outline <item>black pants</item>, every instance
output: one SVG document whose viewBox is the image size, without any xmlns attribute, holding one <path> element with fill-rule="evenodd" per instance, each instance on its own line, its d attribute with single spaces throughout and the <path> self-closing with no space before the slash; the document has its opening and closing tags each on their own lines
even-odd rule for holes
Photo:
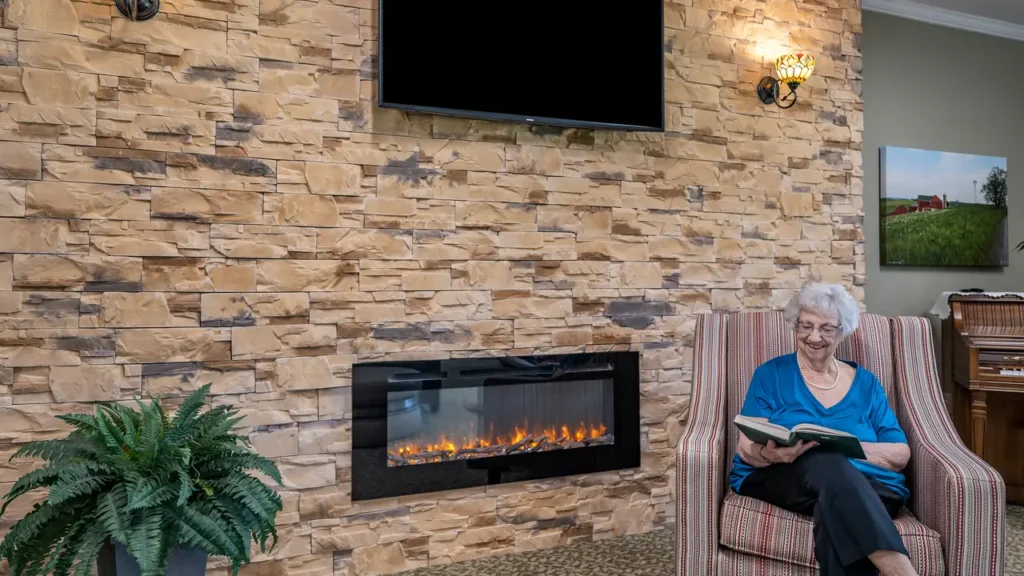
<svg viewBox="0 0 1024 576">
<path fill-rule="evenodd" d="M 801 515 L 813 516 L 815 551 L 823 576 L 854 576 L 879 574 L 867 555 L 880 550 L 896 551 L 906 555 L 906 550 L 892 520 L 903 505 L 902 498 L 876 482 L 871 481 L 852 465 L 846 456 L 812 449 L 790 464 L 775 464 L 756 470 L 745 478 L 740 487 L 740 494 L 758 499 Z"/>
</svg>

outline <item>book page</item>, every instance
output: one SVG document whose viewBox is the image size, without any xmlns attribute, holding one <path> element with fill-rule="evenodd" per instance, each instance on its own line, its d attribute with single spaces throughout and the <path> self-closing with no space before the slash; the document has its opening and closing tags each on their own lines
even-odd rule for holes
<svg viewBox="0 0 1024 576">
<path fill-rule="evenodd" d="M 762 418 L 752 418 L 739 415 L 733 421 L 738 424 L 743 424 L 752 428 L 764 431 L 766 433 L 782 438 L 788 438 L 790 434 L 789 429 L 773 424 Z"/>
<path fill-rule="evenodd" d="M 838 436 L 853 437 L 853 435 L 846 432 L 812 424 L 802 424 L 794 427 L 793 432 L 807 432 L 827 434 Z"/>
</svg>

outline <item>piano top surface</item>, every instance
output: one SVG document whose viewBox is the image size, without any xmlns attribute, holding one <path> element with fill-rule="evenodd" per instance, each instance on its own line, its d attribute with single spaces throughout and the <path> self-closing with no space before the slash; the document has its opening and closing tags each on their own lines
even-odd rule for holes
<svg viewBox="0 0 1024 576">
<path fill-rule="evenodd" d="M 1024 338 L 1024 298 L 1015 296 L 986 297 L 982 295 L 952 295 L 949 301 L 953 310 L 953 316 L 958 329 L 969 337 L 996 338 Z"/>
</svg>

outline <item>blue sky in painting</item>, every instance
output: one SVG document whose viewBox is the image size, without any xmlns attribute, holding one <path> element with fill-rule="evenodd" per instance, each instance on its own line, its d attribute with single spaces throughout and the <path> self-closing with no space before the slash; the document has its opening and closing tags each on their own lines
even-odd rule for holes
<svg viewBox="0 0 1024 576">
<path fill-rule="evenodd" d="M 975 203 L 975 186 L 973 182 L 977 180 L 977 203 L 985 203 L 982 188 L 990 171 L 995 167 L 1006 169 L 1008 161 L 1004 158 L 894 147 L 885 147 L 882 152 L 885 156 L 883 172 L 884 186 L 883 198 L 916 198 L 920 195 L 935 195 L 941 198 L 944 192 L 949 201 Z"/>
</svg>

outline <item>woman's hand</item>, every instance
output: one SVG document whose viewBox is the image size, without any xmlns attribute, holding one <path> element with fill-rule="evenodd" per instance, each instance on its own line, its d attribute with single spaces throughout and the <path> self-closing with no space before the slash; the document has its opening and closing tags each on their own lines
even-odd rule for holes
<svg viewBox="0 0 1024 576">
<path fill-rule="evenodd" d="M 763 446 L 759 451 L 759 455 L 771 464 L 792 463 L 805 452 L 813 448 L 818 446 L 818 442 L 810 442 L 806 443 L 801 440 L 795 445 L 791 447 L 777 447 L 774 441 L 769 440 L 768 444 Z"/>
<path fill-rule="evenodd" d="M 875 443 L 861 442 L 866 457 L 866 461 L 881 467 L 897 472 L 902 471 L 907 465 L 911 455 L 909 445 L 900 443 Z"/>
<path fill-rule="evenodd" d="M 755 467 L 760 468 L 779 463 L 789 463 L 793 461 L 806 451 L 817 446 L 817 442 L 805 443 L 801 440 L 796 446 L 788 448 L 784 447 L 777 447 L 773 441 L 769 441 L 768 446 L 752 442 L 741 431 L 737 448 L 737 452 L 742 460 Z"/>
</svg>

